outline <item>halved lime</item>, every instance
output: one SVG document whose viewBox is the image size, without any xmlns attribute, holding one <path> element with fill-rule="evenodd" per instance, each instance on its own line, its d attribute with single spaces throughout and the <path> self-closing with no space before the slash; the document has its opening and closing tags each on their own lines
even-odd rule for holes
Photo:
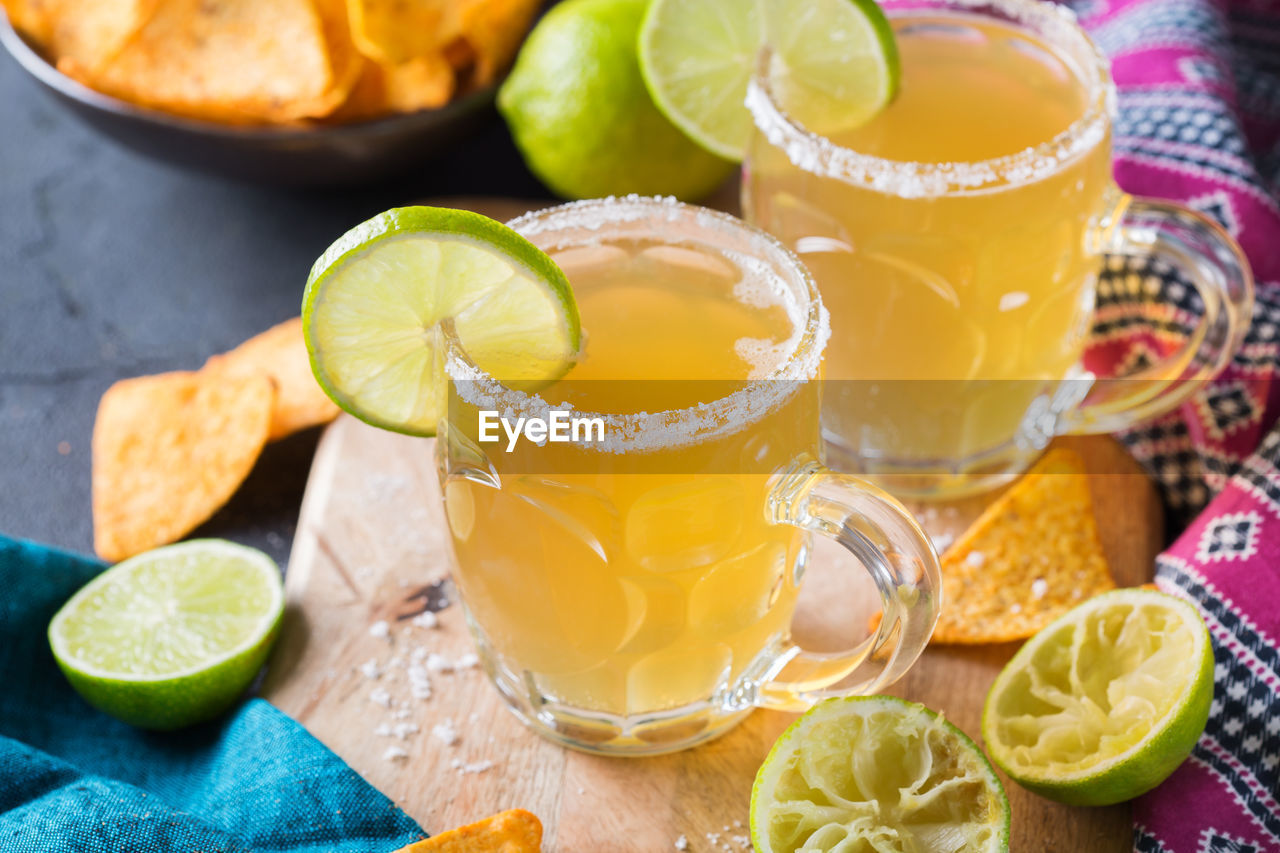
<svg viewBox="0 0 1280 853">
<path fill-rule="evenodd" d="M 641 70 L 655 104 L 675 124 L 706 149 L 728 159 L 741 161 L 753 122 L 744 104 L 748 82 L 755 70 L 761 48 L 767 45 L 773 56 L 768 70 L 770 83 L 785 110 L 812 130 L 823 133 L 856 126 L 884 107 L 897 92 L 899 60 L 891 24 L 873 0 L 776 0 L 760 5 L 757 0 L 653 0 L 641 29 L 639 47 Z"/>
<path fill-rule="evenodd" d="M 157 549 L 119 563 L 84 586 L 54 616 L 47 632 L 53 655 L 72 686 L 93 706 L 126 722 L 146 728 L 168 731 L 216 716 L 240 696 L 262 666 L 276 634 L 284 603 L 280 568 L 263 552 L 222 540 L 192 540 Z"/>
<path fill-rule="evenodd" d="M 1007 851 L 1011 809 L 997 776 L 977 746 L 963 732 L 924 706 L 885 696 L 827 699 L 803 715 L 780 737 L 758 772 L 752 792 L 750 819 L 753 846 L 757 853 L 784 853 L 844 850 L 883 853 L 992 853 Z"/>
<path fill-rule="evenodd" d="M 473 363 L 504 382 L 527 386 L 555 380 L 570 368 L 580 346 L 579 314 L 565 275 L 546 254 L 503 224 L 469 211 L 427 207 L 405 207 L 384 212 L 350 230 L 329 247 L 314 264 L 305 291 L 301 319 L 313 370 L 324 391 L 344 410 L 373 425 L 412 435 L 433 435 L 445 406 L 446 319 Z"/>
<path fill-rule="evenodd" d="M 983 715 L 983 734 L 994 761 L 1015 781 L 1048 798 L 1076 805 L 1106 805 L 1130 799 L 1158 785 L 1187 757 L 1206 725 L 1213 694 L 1214 662 L 1209 634 L 1199 614 L 1189 603 L 1153 590 L 1129 589 L 1106 593 L 1081 604 L 1041 630 L 1022 647 L 997 678 L 988 694 Z"/>
</svg>

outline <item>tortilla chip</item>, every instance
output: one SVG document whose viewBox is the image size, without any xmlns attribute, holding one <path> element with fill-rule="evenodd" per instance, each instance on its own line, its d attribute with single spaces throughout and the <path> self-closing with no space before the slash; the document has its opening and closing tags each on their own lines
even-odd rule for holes
<svg viewBox="0 0 1280 853">
<path fill-rule="evenodd" d="M 360 52 L 379 63 L 397 65 L 418 57 L 438 52 L 442 46 L 455 38 L 462 29 L 457 0 L 347 0 L 353 38 Z"/>
<path fill-rule="evenodd" d="M 451 46 L 449 55 L 460 69 L 464 63 L 472 66 L 470 86 L 481 88 L 492 84 L 509 66 L 542 4 L 542 0 L 462 0 L 460 41 Z"/>
<path fill-rule="evenodd" d="M 132 37 L 138 32 L 157 9 L 158 0 L 53 0 L 50 4 L 56 14 L 49 36 L 51 50 L 60 59 L 66 59 L 88 74 L 95 74 L 116 57 Z"/>
<path fill-rule="evenodd" d="M 13 28 L 35 43 L 38 47 L 47 48 L 51 38 L 53 23 L 53 0 L 0 0 L 0 9 L 4 10 Z"/>
<path fill-rule="evenodd" d="M 208 120 L 234 121 L 288 121 L 328 114 L 343 100 L 335 95 L 336 82 L 323 22 L 312 0 L 165 0 L 141 29 L 132 36 L 109 64 L 97 71 L 69 56 L 59 58 L 58 69 L 114 96 L 175 113 Z"/>
<path fill-rule="evenodd" d="M 328 52 L 332 79 L 329 90 L 317 105 L 313 117 L 327 116 L 346 102 L 358 82 L 367 63 L 365 58 L 357 49 L 352 36 L 346 0 L 315 0 L 316 9 L 321 21 Z"/>
<path fill-rule="evenodd" d="M 455 87 L 455 79 L 452 67 L 441 54 L 430 54 L 399 65 L 388 65 L 370 60 L 366 61 L 361 77 L 347 100 L 330 118 L 335 121 L 350 121 L 365 120 L 393 113 L 406 113 L 443 106 L 452 97 Z"/>
<path fill-rule="evenodd" d="M 213 515 L 232 495 L 251 470 L 267 439 L 275 391 L 269 378 L 258 374 L 235 378 L 211 372 L 174 372 L 119 381 L 108 389 L 100 401 L 92 439 L 92 497 L 96 552 L 106 560 L 116 561 L 177 540 Z"/>
<path fill-rule="evenodd" d="M 205 365 L 205 370 L 220 372 L 223 376 L 235 378 L 257 375 L 267 376 L 274 384 L 276 391 L 271 417 L 269 440 L 276 440 L 306 428 L 329 422 L 339 414 L 339 409 L 326 395 L 314 378 L 304 340 L 301 319 L 295 318 L 281 323 L 254 337 L 227 353 L 211 357 Z"/>
<path fill-rule="evenodd" d="M 1099 539 L 1093 506 L 1082 460 L 1072 451 L 1053 450 L 985 511 L 942 557 L 943 609 L 932 639 L 941 643 L 997 643 L 1025 639 L 1083 600 L 1115 587 Z"/>
<path fill-rule="evenodd" d="M 445 832 L 402 848 L 396 853 L 538 853 L 541 849 L 542 826 L 538 818 L 529 812 L 521 809 L 513 809 L 496 814 L 478 822 Z"/>
</svg>

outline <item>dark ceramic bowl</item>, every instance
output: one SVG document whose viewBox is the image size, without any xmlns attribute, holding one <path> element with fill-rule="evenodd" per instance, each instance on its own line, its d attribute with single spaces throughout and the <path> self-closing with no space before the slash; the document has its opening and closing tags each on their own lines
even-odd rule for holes
<svg viewBox="0 0 1280 853">
<path fill-rule="evenodd" d="M 132 104 L 90 89 L 58 71 L 11 26 L 6 16 L 0 11 L 0 43 L 29 74 L 80 119 L 116 141 L 143 154 L 181 166 L 252 182 L 295 187 L 327 187 L 365 184 L 410 170 L 469 135 L 492 115 L 496 86 L 464 96 L 440 108 L 350 124 L 301 128 L 238 127 L 180 117 Z"/>
</svg>

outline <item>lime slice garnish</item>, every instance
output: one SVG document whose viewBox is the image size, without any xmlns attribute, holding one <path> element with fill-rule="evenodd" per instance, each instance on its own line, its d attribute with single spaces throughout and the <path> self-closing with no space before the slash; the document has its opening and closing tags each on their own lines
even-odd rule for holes
<svg viewBox="0 0 1280 853">
<path fill-rule="evenodd" d="M 353 228 L 330 246 L 311 268 L 301 314 L 314 374 L 322 387 L 342 409 L 377 427 L 417 435 L 433 435 L 445 408 L 446 319 L 472 361 L 495 378 L 521 388 L 555 380 L 571 367 L 580 343 L 579 316 L 566 276 L 545 253 L 503 224 L 469 211 L 426 207 L 391 209 Z"/>
<path fill-rule="evenodd" d="M 858 126 L 885 106 L 897 91 L 899 60 L 891 24 L 873 0 L 776 0 L 760 5 L 757 0 L 653 0 L 640 33 L 639 54 L 642 73 L 655 104 L 675 124 L 706 149 L 728 159 L 741 161 L 753 123 L 744 103 L 748 82 L 755 70 L 761 48 L 767 45 L 773 55 L 769 70 L 770 83 L 785 110 L 812 130 L 822 133 Z"/>
<path fill-rule="evenodd" d="M 149 729 L 174 729 L 216 716 L 238 698 L 260 670 L 276 634 L 284 603 L 280 569 L 261 551 L 222 540 L 195 540 L 150 551 L 117 564 L 84 586 L 56 613 L 49 626 L 48 637 L 55 659 L 73 687 L 93 706 L 122 720 Z"/>
<path fill-rule="evenodd" d="M 1128 800 L 1157 786 L 1185 759 L 1205 728 L 1213 695 L 1214 662 L 1209 634 L 1198 613 L 1188 603 L 1156 591 L 1133 589 L 1103 593 L 1068 612 L 1033 636 L 1004 668 L 989 691 L 984 710 L 983 734 L 994 761 L 1014 780 L 1045 797 L 1076 805 L 1104 805 Z"/>
<path fill-rule="evenodd" d="M 836 698 L 821 702 L 797 720 L 779 739 L 758 771 L 752 794 L 750 816 L 752 840 L 756 853 L 792 853 L 796 851 L 866 850 L 887 853 L 994 853 L 1007 850 L 1011 808 L 998 778 L 978 747 L 960 730 L 926 707 L 889 696 Z"/>
</svg>

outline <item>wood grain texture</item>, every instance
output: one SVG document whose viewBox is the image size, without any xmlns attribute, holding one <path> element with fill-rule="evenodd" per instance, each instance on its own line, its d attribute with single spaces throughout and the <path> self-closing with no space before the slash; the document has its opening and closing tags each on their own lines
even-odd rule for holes
<svg viewBox="0 0 1280 853">
<path fill-rule="evenodd" d="M 449 573 L 447 531 L 440 508 L 431 441 L 382 432 L 343 415 L 325 433 L 315 458 L 287 574 L 288 610 L 263 692 L 432 832 L 447 829 L 507 808 L 525 807 L 544 822 L 544 850 L 554 853 L 646 853 L 668 850 L 682 834 L 694 851 L 746 850 L 732 836 L 745 836 L 750 789 L 756 769 L 793 715 L 758 710 L 722 739 L 676 755 L 639 759 L 609 759 L 572 752 L 543 740 L 520 725 L 479 670 L 432 674 L 432 698 L 412 700 L 406 664 L 431 651 L 454 660 L 472 651 L 462 612 L 456 605 L 441 611 L 437 629 L 417 628 L 401 617 L 415 611 L 413 596 L 424 585 Z M 1086 457 L 1091 474 L 1101 538 L 1116 579 L 1124 586 L 1146 581 L 1162 541 L 1160 508 L 1154 487 L 1117 443 L 1105 438 L 1063 440 Z M 1128 807 L 1077 809 L 1044 801 L 1005 780 L 1014 811 L 1012 846 L 1014 853 L 1120 853 L 1131 849 Z M 991 682 L 1016 645 L 931 648 L 891 692 L 936 708 L 976 739 L 979 735 L 981 704 Z M 989 495 L 945 506 L 918 506 L 918 513 L 931 534 L 959 533 L 990 499 Z M 806 584 L 819 588 L 829 550 L 819 549 Z M 458 729 L 459 741 L 448 747 L 430 731 L 448 720 Z M 376 731 L 399 723 L 417 724 L 403 739 Z M 484 210 L 502 219 L 523 211 L 522 204 Z M 392 625 L 388 638 L 373 636 L 369 627 L 382 619 Z M 359 667 L 372 659 L 386 672 L 372 680 Z M 488 761 L 492 768 L 469 773 L 454 766 Z M 392 746 L 405 750 L 406 758 L 384 757 Z M 860 625 L 861 611 L 837 622 Z M 378 703 L 380 689 L 386 691 L 390 708 Z M 721 843 L 708 842 L 707 833 L 719 833 Z"/>
</svg>

